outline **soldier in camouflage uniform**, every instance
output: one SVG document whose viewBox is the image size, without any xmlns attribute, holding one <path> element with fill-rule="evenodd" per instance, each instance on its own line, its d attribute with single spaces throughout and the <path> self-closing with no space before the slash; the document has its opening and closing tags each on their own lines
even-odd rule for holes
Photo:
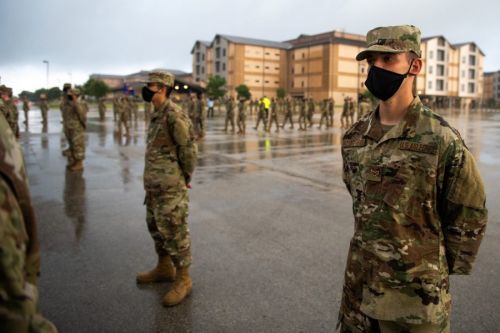
<svg viewBox="0 0 500 333">
<path fill-rule="evenodd" d="M 328 111 L 328 105 L 329 101 L 326 99 L 322 101 L 321 100 L 320 107 L 321 116 L 319 124 L 318 129 L 321 129 L 324 121 L 326 128 L 331 127 L 329 126 Z"/>
<path fill-rule="evenodd" d="M 41 316 L 37 309 L 38 298 L 37 281 L 40 265 L 40 258 L 35 215 L 32 207 L 21 147 L 17 143 L 13 133 L 4 116 L 0 112 L 0 300 L 0 332 L 23 332 L 52 333 L 58 331 L 53 324 Z"/>
<path fill-rule="evenodd" d="M 197 159 L 197 148 L 194 135 L 193 126 L 186 112 L 168 98 L 174 86 L 174 76 L 168 72 L 156 71 L 149 73 L 148 85 L 143 88 L 143 97 L 145 101 L 153 103 L 154 109 L 148 129 L 144 176 L 144 187 L 146 192 L 147 220 L 148 229 L 154 241 L 156 251 L 159 257 L 157 266 L 151 271 L 137 274 L 137 283 L 147 283 L 165 281 L 175 281 L 173 286 L 163 299 L 163 305 L 172 306 L 180 303 L 184 298 L 190 294 L 192 287 L 192 280 L 189 273 L 189 268 L 191 264 L 191 243 L 189 230 L 187 222 L 188 212 L 188 190 Z"/>
<path fill-rule="evenodd" d="M 329 123 L 329 127 L 333 127 L 334 121 L 334 112 L 335 102 L 333 98 L 330 98 L 328 101 L 328 111 Z"/>
<path fill-rule="evenodd" d="M 194 126 L 196 134 L 198 138 L 201 138 L 205 136 L 206 124 L 206 110 L 204 101 L 202 93 L 198 92 L 196 95 L 195 111 L 194 118 L 195 121 Z"/>
<path fill-rule="evenodd" d="M 307 106 L 307 115 L 308 127 L 312 127 L 313 125 L 313 120 L 315 109 L 315 103 L 313 99 L 311 97 L 308 101 Z"/>
<path fill-rule="evenodd" d="M 267 132 L 270 132 L 273 123 L 275 123 L 276 128 L 275 132 L 279 133 L 278 113 L 278 104 L 274 98 L 272 98 L 271 101 L 270 110 L 269 115 L 267 128 Z"/>
<path fill-rule="evenodd" d="M 120 136 L 123 132 L 122 131 L 122 126 L 125 130 L 125 134 L 123 134 L 127 137 L 130 136 L 130 127 L 129 123 L 130 119 L 130 105 L 128 101 L 126 96 L 123 96 L 117 99 L 116 106 L 118 122 L 118 132 Z"/>
<path fill-rule="evenodd" d="M 234 119 L 234 99 L 233 97 L 229 97 L 226 103 L 226 111 L 225 124 L 224 131 L 227 132 L 228 127 L 228 123 L 232 124 L 231 125 L 232 131 L 233 134 L 235 132 Z"/>
<path fill-rule="evenodd" d="M 350 100 L 349 96 L 346 96 L 344 99 L 343 110 L 341 116 L 341 126 L 346 128 L 350 126 L 349 119 L 349 108 L 350 104 L 349 100 Z M 344 122 L 345 119 L 345 124 Z"/>
<path fill-rule="evenodd" d="M 23 103 L 23 109 L 25 117 L 24 124 L 28 125 L 29 117 L 28 119 L 29 114 L 28 114 L 30 109 L 29 100 L 27 96 L 25 94 L 22 99 Z"/>
<path fill-rule="evenodd" d="M 418 97 L 412 94 L 413 81 L 422 68 L 420 45 L 420 31 L 414 26 L 379 27 L 367 33 L 368 49 L 358 54 L 357 61 L 367 59 L 371 68 L 365 85 L 381 102 L 375 110 L 352 126 L 342 138 L 343 179 L 352 197 L 355 223 L 347 261 L 339 320 L 342 332 L 450 332 L 450 309 L 449 274 L 464 275 L 470 272 L 486 227 L 487 218 L 484 187 L 474 159 L 457 131 L 442 118 L 423 105 Z"/>
<path fill-rule="evenodd" d="M 11 129 L 17 138 L 19 137 L 18 115 L 18 111 L 15 105 L 12 100 L 12 90 L 4 85 L 0 86 L 0 98 L 1 96 L 0 105 L 0 113 L 3 114 Z"/>
<path fill-rule="evenodd" d="M 66 100 L 64 104 L 64 108 L 63 112 L 65 116 L 65 131 L 69 145 L 69 151 L 65 154 L 68 159 L 67 169 L 71 171 L 80 171 L 84 169 L 83 162 L 85 155 L 85 140 L 86 118 L 86 113 L 84 108 L 80 103 L 79 99 L 80 93 L 80 89 L 72 89 L 68 91 Z"/>
<path fill-rule="evenodd" d="M 98 105 L 99 118 L 102 123 L 105 119 L 106 108 L 105 99 L 106 98 L 103 97 L 99 98 Z"/>
<path fill-rule="evenodd" d="M 261 98 L 261 100 L 258 104 L 258 111 L 256 124 L 254 128 L 256 130 L 258 130 L 259 124 L 262 120 L 262 122 L 264 126 L 264 130 L 266 130 L 266 124 L 267 122 L 265 116 L 266 112 L 265 110 L 265 106 L 263 101 Z"/>
<path fill-rule="evenodd" d="M 246 118 L 245 101 L 244 99 L 240 99 L 238 105 L 237 125 L 238 127 L 238 134 L 246 134 Z M 252 102 L 251 100 L 250 103 Z"/>
<path fill-rule="evenodd" d="M 293 119 L 293 107 L 290 102 L 290 98 L 286 98 L 284 104 L 284 112 L 285 114 L 283 122 L 281 127 L 284 128 L 288 120 L 290 123 L 290 129 L 292 129 L 294 128 Z"/>
<path fill-rule="evenodd" d="M 297 103 L 299 108 L 299 116 L 298 120 L 299 126 L 299 131 L 305 131 L 307 130 L 306 117 L 306 100 L 304 99 L 298 99 Z"/>
<path fill-rule="evenodd" d="M 48 104 L 47 95 L 43 93 L 41 94 L 40 95 L 40 107 L 42 118 L 42 122 L 45 126 L 47 123 L 47 119 L 49 107 Z"/>
</svg>

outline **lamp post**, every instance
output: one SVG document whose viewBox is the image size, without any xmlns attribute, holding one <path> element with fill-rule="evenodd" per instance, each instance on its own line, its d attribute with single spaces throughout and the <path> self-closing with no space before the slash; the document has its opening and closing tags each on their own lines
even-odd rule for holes
<svg viewBox="0 0 500 333">
<path fill-rule="evenodd" d="M 48 91 L 49 87 L 49 61 L 47 60 L 43 60 L 43 63 L 47 64 L 46 65 L 46 88 Z"/>
</svg>

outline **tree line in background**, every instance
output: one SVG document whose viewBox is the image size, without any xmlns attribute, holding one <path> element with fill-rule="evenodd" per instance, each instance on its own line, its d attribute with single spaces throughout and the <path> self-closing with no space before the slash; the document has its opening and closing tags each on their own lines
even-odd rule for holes
<svg viewBox="0 0 500 333">
<path fill-rule="evenodd" d="M 103 97 L 110 92 L 110 88 L 101 80 L 90 78 L 81 86 L 77 85 L 74 87 L 80 89 L 82 94 L 87 96 L 91 96 L 97 98 Z M 39 89 L 34 92 L 26 91 L 22 91 L 18 96 L 27 96 L 30 101 L 35 102 L 39 102 L 41 94 L 46 94 L 49 100 L 53 100 L 60 99 L 62 94 L 62 90 L 58 87 L 53 87 L 49 89 L 43 88 Z"/>
</svg>

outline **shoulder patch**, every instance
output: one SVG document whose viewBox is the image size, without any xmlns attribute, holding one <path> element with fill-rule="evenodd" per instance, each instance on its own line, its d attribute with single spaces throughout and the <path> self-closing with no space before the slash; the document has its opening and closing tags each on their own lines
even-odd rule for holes
<svg viewBox="0 0 500 333">
<path fill-rule="evenodd" d="M 433 144 L 426 144 L 415 142 L 406 141 L 402 141 L 399 145 L 399 149 L 402 150 L 412 151 L 416 152 L 429 154 L 433 155 L 437 155 L 438 146 Z"/>
</svg>

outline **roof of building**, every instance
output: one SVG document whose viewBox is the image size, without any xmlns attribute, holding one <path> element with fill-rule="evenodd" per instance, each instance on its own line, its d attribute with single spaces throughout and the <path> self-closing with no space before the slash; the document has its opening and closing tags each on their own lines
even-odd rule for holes
<svg viewBox="0 0 500 333">
<path fill-rule="evenodd" d="M 289 49 L 293 46 L 289 43 L 285 42 L 280 42 L 258 39 L 236 36 L 221 34 L 217 34 L 214 39 L 214 40 L 219 37 L 229 40 L 231 42 L 238 44 L 246 44 L 250 45 L 263 46 L 273 48 L 285 49 Z M 213 46 L 213 40 L 212 43 Z"/>
<path fill-rule="evenodd" d="M 442 35 L 433 35 L 435 36 L 430 36 L 421 38 L 421 42 L 425 42 L 436 38 L 442 38 L 446 40 L 448 40 Z"/>
<path fill-rule="evenodd" d="M 91 74 L 90 76 L 91 78 L 102 79 L 123 79 L 124 77 L 123 75 L 105 74 L 101 74 L 97 73 L 95 74 Z"/>
<path fill-rule="evenodd" d="M 451 46 L 455 48 L 459 48 L 463 46 L 472 44 L 472 45 L 476 46 L 483 56 L 486 54 L 484 53 L 475 42 L 471 41 L 469 42 L 465 42 L 461 43 L 451 44 Z"/>
<path fill-rule="evenodd" d="M 349 45 L 362 47 L 366 47 L 366 42 L 364 36 L 334 30 L 332 31 L 311 35 L 301 34 L 296 38 L 291 40 L 285 41 L 292 44 L 294 48 L 298 48 L 302 47 L 319 45 L 324 44 L 345 44 Z"/>
<path fill-rule="evenodd" d="M 211 43 L 210 41 L 198 40 L 194 43 L 194 44 L 191 50 L 191 54 L 195 53 L 194 52 L 194 50 L 198 44 L 201 44 L 205 46 L 206 47 L 210 47 Z"/>
</svg>

